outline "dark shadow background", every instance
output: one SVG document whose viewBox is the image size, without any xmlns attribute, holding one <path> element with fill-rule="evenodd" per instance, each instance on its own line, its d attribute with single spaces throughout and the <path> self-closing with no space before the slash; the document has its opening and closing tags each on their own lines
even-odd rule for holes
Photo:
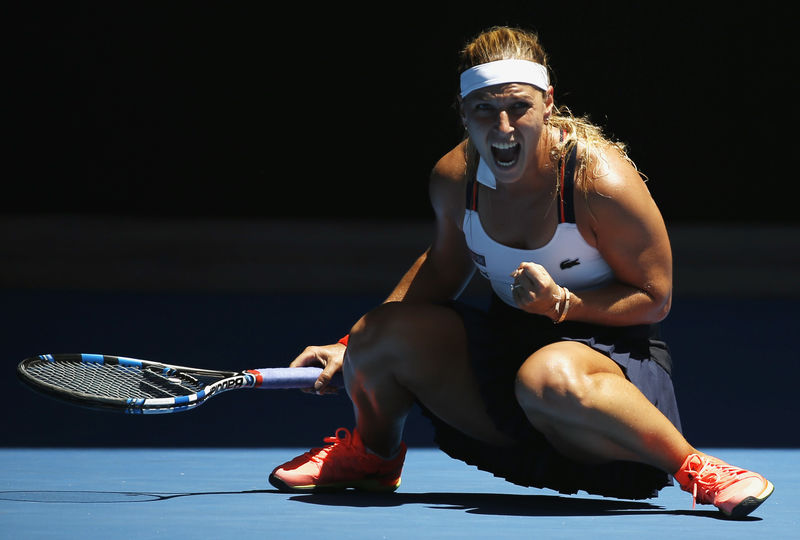
<svg viewBox="0 0 800 540">
<path fill-rule="evenodd" d="M 7 255 L 0 276 L 4 376 L 0 382 L 7 406 L 0 445 L 190 446 L 314 445 L 340 425 L 350 427 L 351 413 L 346 397 L 314 397 L 296 392 L 233 392 L 183 416 L 131 418 L 61 407 L 20 388 L 12 369 L 26 355 L 61 352 L 102 352 L 205 367 L 234 369 L 284 365 L 307 344 L 335 341 L 359 315 L 381 300 L 392 279 L 367 281 L 368 269 L 392 264 L 393 280 L 406 268 L 368 242 L 337 234 L 332 224 L 355 223 L 368 233 L 430 220 L 426 178 L 432 166 L 462 135 L 454 105 L 457 51 L 478 31 L 498 23 L 539 30 L 555 73 L 556 101 L 602 125 L 608 133 L 626 142 L 670 226 L 684 231 L 675 240 L 680 280 L 672 313 L 663 326 L 676 360 L 675 379 L 688 439 L 698 446 L 797 446 L 795 383 L 800 372 L 795 342 L 798 259 L 792 159 L 797 96 L 795 26 L 787 4 L 766 2 L 740 7 L 674 3 L 595 2 L 413 3 L 279 7 L 251 4 L 77 2 L 24 8 L 7 19 L 16 28 L 10 78 L 8 166 L 0 206 L 0 239 Z M 238 267 L 217 281 L 214 264 L 233 255 L 219 245 L 241 241 L 240 233 L 162 236 L 177 225 L 196 231 L 271 224 L 271 231 L 234 253 Z M 431 444 L 428 428 L 415 412 L 407 434 L 409 444 Z M 710 251 L 693 241 L 695 228 L 714 241 Z M 428 240 L 416 236 L 403 246 L 417 254 Z M 362 287 L 344 281 L 363 272 Z M 312 237 L 301 224 L 319 224 Z M 755 245 L 763 259 L 748 257 Z"/>
<path fill-rule="evenodd" d="M 220 3 L 74 2 L 34 8 L 8 21 L 21 34 L 11 58 L 16 61 L 11 107 L 13 144 L 11 154 L 20 168 L 6 184 L 0 208 L 4 212 L 68 212 L 173 216 L 385 218 L 429 217 L 426 176 L 437 159 L 457 142 L 462 134 L 454 106 L 457 51 L 480 30 L 498 23 L 538 30 L 551 57 L 557 102 L 591 118 L 631 147 L 631 156 L 650 179 L 650 186 L 668 221 L 795 221 L 794 197 L 784 197 L 781 180 L 794 174 L 788 161 L 796 116 L 796 63 L 795 22 L 787 3 L 761 2 L 743 7 L 674 2 L 504 2 L 497 8 L 490 2 L 406 2 L 281 6 L 247 2 Z"/>
</svg>

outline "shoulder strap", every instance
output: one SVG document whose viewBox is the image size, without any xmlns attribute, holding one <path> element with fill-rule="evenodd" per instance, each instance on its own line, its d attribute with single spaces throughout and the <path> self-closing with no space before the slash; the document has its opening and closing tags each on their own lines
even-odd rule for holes
<svg viewBox="0 0 800 540">
<path fill-rule="evenodd" d="M 577 144 L 574 144 L 569 152 L 567 156 L 562 155 L 559 164 L 559 188 L 560 208 L 559 223 L 575 223 L 575 217 L 573 200 L 574 198 L 574 178 L 577 159 Z"/>
<path fill-rule="evenodd" d="M 478 202 L 477 194 L 478 182 L 473 178 L 468 180 L 466 188 L 466 208 L 477 212 L 477 200 Z"/>
</svg>

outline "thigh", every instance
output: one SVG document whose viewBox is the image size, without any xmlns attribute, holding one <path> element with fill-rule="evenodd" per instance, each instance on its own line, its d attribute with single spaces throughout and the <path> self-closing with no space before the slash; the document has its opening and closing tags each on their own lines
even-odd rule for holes
<svg viewBox="0 0 800 540">
<path fill-rule="evenodd" d="M 388 376 L 412 393 L 421 404 L 440 419 L 462 432 L 482 441 L 497 444 L 504 444 L 511 441 L 495 428 L 487 413 L 469 357 L 466 331 L 460 316 L 450 307 L 432 304 L 387 303 L 367 314 L 352 328 L 346 369 L 355 371 L 355 379 Z"/>
<path fill-rule="evenodd" d="M 539 394 L 549 391 L 564 393 L 580 387 L 584 377 L 601 373 L 605 373 L 618 376 L 625 380 L 625 375 L 621 367 L 611 358 L 581 342 L 571 341 L 560 341 L 542 347 L 526 359 L 518 370 L 517 380 L 518 384 Z"/>
</svg>

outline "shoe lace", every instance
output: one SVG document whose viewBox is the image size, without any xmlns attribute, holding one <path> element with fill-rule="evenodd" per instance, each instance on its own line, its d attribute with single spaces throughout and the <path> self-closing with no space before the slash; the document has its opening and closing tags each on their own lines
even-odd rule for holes
<svg viewBox="0 0 800 540">
<path fill-rule="evenodd" d="M 713 504 L 716 495 L 737 481 L 740 474 L 745 473 L 745 470 L 729 465 L 723 462 L 714 461 L 709 459 L 700 458 L 700 467 L 696 470 L 690 466 L 684 471 L 689 476 L 689 486 L 691 489 L 694 510 L 696 502 Z"/>
<path fill-rule="evenodd" d="M 332 453 L 344 454 L 350 457 L 360 457 L 361 453 L 355 450 L 354 437 L 348 429 L 341 427 L 338 428 L 333 436 L 325 437 L 322 442 L 328 443 L 328 446 L 318 448 L 314 448 L 305 453 L 306 457 L 318 464 L 322 466 Z"/>
</svg>

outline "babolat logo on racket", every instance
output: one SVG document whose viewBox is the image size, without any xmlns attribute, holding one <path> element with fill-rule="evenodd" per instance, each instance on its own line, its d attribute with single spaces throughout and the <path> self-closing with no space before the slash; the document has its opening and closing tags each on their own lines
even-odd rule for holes
<svg viewBox="0 0 800 540">
<path fill-rule="evenodd" d="M 207 397 L 219 392 L 225 391 L 237 388 L 241 388 L 245 384 L 246 378 L 245 376 L 238 376 L 233 378 L 229 378 L 218 382 L 211 385 L 206 392 Z"/>
</svg>

